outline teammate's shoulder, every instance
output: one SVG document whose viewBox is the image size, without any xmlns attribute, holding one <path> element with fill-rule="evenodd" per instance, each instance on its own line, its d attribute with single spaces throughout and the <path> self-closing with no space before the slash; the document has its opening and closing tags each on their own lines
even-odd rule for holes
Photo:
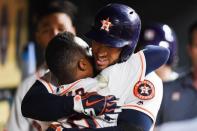
<svg viewBox="0 0 197 131">
<path fill-rule="evenodd" d="M 36 82 L 37 78 L 37 76 L 35 72 L 34 74 L 30 75 L 26 78 L 23 80 L 22 81 L 18 88 L 18 90 L 22 90 L 26 91 L 30 89 L 32 85 Z"/>
<path fill-rule="evenodd" d="M 26 83 L 24 84 L 28 83 L 32 83 L 36 81 L 37 77 L 37 75 L 35 73 L 31 75 L 24 79 L 21 83 L 21 84 Z"/>
</svg>

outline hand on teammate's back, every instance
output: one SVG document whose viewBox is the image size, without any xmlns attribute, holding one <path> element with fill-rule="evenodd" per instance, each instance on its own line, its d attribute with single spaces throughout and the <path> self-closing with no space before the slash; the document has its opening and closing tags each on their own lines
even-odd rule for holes
<svg viewBox="0 0 197 131">
<path fill-rule="evenodd" d="M 99 94 L 95 92 L 90 92 L 92 93 L 86 93 L 83 95 L 76 95 L 74 98 L 74 109 L 76 112 L 83 113 L 86 115 L 91 116 L 99 116 L 105 114 L 117 114 L 116 109 L 118 109 L 121 107 L 117 106 L 117 98 L 115 96 L 111 95 L 105 96 L 99 95 Z"/>
</svg>

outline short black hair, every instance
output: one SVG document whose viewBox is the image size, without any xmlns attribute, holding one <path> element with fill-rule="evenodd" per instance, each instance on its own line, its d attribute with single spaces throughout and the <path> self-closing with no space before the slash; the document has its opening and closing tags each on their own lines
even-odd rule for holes
<svg viewBox="0 0 197 131">
<path fill-rule="evenodd" d="M 194 22 L 193 22 L 189 28 L 188 33 L 188 42 L 191 46 L 193 39 L 193 35 L 194 31 L 197 31 L 197 21 L 196 21 Z"/>
<path fill-rule="evenodd" d="M 74 4 L 67 0 L 42 0 L 41 4 L 36 8 L 36 11 L 34 17 L 34 23 L 35 27 L 37 27 L 40 20 L 42 20 L 45 16 L 55 13 L 64 13 L 68 15 L 71 19 L 74 25 L 76 22 L 77 8 Z"/>
<path fill-rule="evenodd" d="M 61 83 L 70 83 L 76 81 L 75 77 L 77 66 L 79 59 L 87 57 L 85 50 L 74 41 L 74 36 L 72 33 L 66 32 L 62 32 L 64 33 L 60 33 L 53 38 L 49 43 L 46 49 L 45 56 L 47 65 L 50 70 L 57 78 Z"/>
</svg>

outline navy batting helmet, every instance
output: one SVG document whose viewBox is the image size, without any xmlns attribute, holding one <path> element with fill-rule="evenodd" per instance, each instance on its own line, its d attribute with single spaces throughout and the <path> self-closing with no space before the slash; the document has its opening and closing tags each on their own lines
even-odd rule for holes
<svg viewBox="0 0 197 131">
<path fill-rule="evenodd" d="M 113 47 L 118 48 L 122 48 L 123 46 L 123 49 L 121 53 L 120 60 L 121 62 L 127 60 L 130 55 L 134 52 L 136 45 L 138 41 L 141 27 L 141 21 L 137 13 L 131 8 L 125 5 L 121 4 L 108 4 L 108 5 L 100 9 L 97 14 L 95 18 L 94 24 L 91 29 L 86 35 L 88 38 L 107 45 Z"/>
<path fill-rule="evenodd" d="M 153 24 L 148 24 L 142 28 L 140 39 L 140 44 L 139 42 L 138 46 L 143 47 L 147 46 L 148 45 L 157 45 L 165 47 L 169 49 L 170 51 L 170 55 L 168 60 L 166 64 L 171 65 L 177 62 L 177 40 L 175 32 L 171 29 L 168 25 L 159 23 L 151 23 Z"/>
</svg>

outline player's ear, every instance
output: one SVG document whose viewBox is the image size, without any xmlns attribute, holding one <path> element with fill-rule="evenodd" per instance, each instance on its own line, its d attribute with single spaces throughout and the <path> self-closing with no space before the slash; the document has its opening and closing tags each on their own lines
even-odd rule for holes
<svg viewBox="0 0 197 131">
<path fill-rule="evenodd" d="M 82 60 L 81 58 L 78 62 L 78 67 L 81 71 L 85 71 L 87 68 L 87 60 L 86 60 L 82 58 Z"/>
</svg>

